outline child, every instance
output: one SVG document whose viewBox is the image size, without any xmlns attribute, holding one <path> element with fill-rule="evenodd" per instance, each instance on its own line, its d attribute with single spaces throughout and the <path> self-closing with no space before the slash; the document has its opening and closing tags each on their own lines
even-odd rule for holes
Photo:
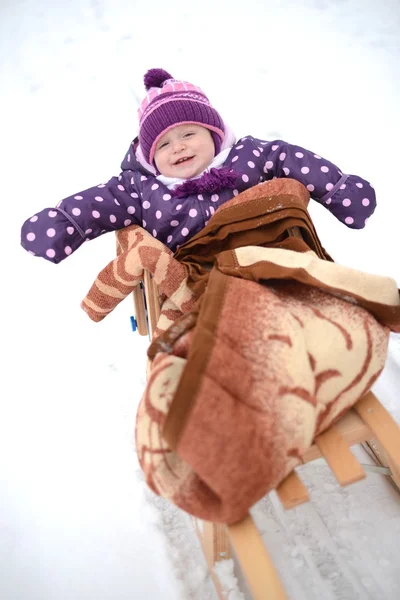
<svg viewBox="0 0 400 600">
<path fill-rule="evenodd" d="M 58 263 L 77 249 L 85 241 L 133 224 L 140 225 L 173 250 L 202 229 L 219 206 L 247 188 L 276 177 L 288 177 L 298 180 L 308 189 L 312 198 L 327 208 L 333 215 L 350 228 L 361 229 L 376 208 L 375 191 L 368 182 L 355 175 L 345 175 L 333 164 L 314 153 L 280 140 L 269 142 L 247 136 L 236 142 L 232 133 L 200 88 L 186 82 L 173 79 L 168 73 L 160 69 L 150 69 L 144 77 L 147 94 L 139 108 L 139 135 L 133 141 L 121 165 L 122 171 L 119 177 L 113 177 L 107 182 L 65 198 L 54 208 L 46 208 L 27 220 L 22 227 L 22 245 L 30 253 Z"/>
</svg>

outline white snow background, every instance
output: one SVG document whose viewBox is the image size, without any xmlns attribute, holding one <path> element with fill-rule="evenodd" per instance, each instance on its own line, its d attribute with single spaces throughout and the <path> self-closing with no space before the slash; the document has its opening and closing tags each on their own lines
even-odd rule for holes
<svg viewBox="0 0 400 600">
<path fill-rule="evenodd" d="M 87 244 L 58 266 L 31 256 L 18 245 L 22 222 L 41 208 L 54 206 L 61 198 L 118 175 L 120 162 L 137 130 L 136 108 L 144 95 L 142 78 L 148 68 L 159 67 L 202 87 L 238 137 L 248 134 L 267 140 L 280 138 L 307 148 L 336 163 L 345 172 L 358 174 L 374 184 L 379 206 L 364 231 L 349 230 L 315 202 L 310 210 L 323 244 L 338 263 L 393 277 L 400 285 L 399 206 L 400 6 L 398 0 L 267 0 L 182 2 L 178 0 L 0 0 L 0 81 L 1 259 L 0 596 L 1 600 L 53 600 L 210 599 L 215 597 L 188 517 L 147 490 L 137 463 L 133 438 L 135 413 L 145 381 L 144 369 L 147 340 L 130 331 L 131 298 L 125 301 L 99 325 L 91 322 L 79 306 L 97 274 L 115 255 L 115 238 L 111 233 Z M 253 512 L 292 599 L 397 599 L 400 594 L 400 499 L 381 475 L 370 474 L 366 480 L 341 491 L 323 464 L 303 466 L 302 474 L 311 491 L 312 503 L 284 514 L 271 494 Z M 392 336 L 387 366 L 374 390 L 399 421 L 400 336 Z M 230 600 L 244 598 L 229 573 L 224 580 L 231 587 Z"/>
</svg>

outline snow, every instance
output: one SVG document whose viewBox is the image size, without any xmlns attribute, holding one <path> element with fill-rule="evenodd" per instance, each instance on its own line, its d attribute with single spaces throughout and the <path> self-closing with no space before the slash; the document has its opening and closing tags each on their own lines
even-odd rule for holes
<svg viewBox="0 0 400 600">
<path fill-rule="evenodd" d="M 311 212 L 324 246 L 339 263 L 392 277 L 400 284 L 397 207 L 399 117 L 400 13 L 398 0 L 367 3 L 362 0 L 260 0 L 192 3 L 132 0 L 2 0 L 0 8 L 1 107 L 0 111 L 3 231 L 0 239 L 3 283 L 1 287 L 2 374 L 0 440 L 0 597 L 5 600 L 90 600 L 149 598 L 206 600 L 216 598 L 188 516 L 148 491 L 136 460 L 133 435 L 136 408 L 145 382 L 145 354 L 148 340 L 130 331 L 131 300 L 126 300 L 101 324 L 93 324 L 79 306 L 97 273 L 114 257 L 115 240 L 110 234 L 87 244 L 58 266 L 31 257 L 19 247 L 19 231 L 23 220 L 42 207 L 55 205 L 61 198 L 118 174 L 119 163 L 136 131 L 136 106 L 143 96 L 142 76 L 149 67 L 161 67 L 202 87 L 239 137 L 248 133 L 264 139 L 280 138 L 316 151 L 339 165 L 344 172 L 357 173 L 374 183 L 379 207 L 364 231 L 350 231 L 314 202 Z M 383 477 L 374 474 L 345 490 L 338 488 L 325 464 L 306 465 L 299 471 L 311 492 L 312 502 L 284 514 L 273 493 L 252 510 L 290 596 L 294 600 L 374 598 L 398 599 L 400 581 L 397 542 L 400 532 L 399 498 Z M 392 336 L 386 370 L 374 388 L 382 401 L 400 422 L 398 391 L 400 368 L 400 336 Z M 219 566 L 231 600 L 249 596 L 232 562 Z"/>
</svg>

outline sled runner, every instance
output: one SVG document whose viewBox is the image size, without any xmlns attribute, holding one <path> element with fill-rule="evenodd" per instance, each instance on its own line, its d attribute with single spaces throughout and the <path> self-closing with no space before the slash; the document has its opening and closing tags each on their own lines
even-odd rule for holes
<svg viewBox="0 0 400 600">
<path fill-rule="evenodd" d="M 220 600 L 225 597 L 217 575 L 216 563 L 235 554 L 254 599 L 284 599 L 285 591 L 249 512 L 252 505 L 273 489 L 286 510 L 308 501 L 308 493 L 295 467 L 322 457 L 342 487 L 365 478 L 364 470 L 349 448 L 355 444 L 366 443 L 380 455 L 380 463 L 396 484 L 400 485 L 400 429 L 370 390 L 385 365 L 389 330 L 400 331 L 400 307 L 398 291 L 392 279 L 361 273 L 335 264 L 321 245 L 307 210 L 308 192 L 296 181 L 286 179 L 272 181 L 247 190 L 219 209 L 204 230 L 180 247 L 175 255 L 141 228 L 130 227 L 118 232 L 118 256 L 99 275 L 82 304 L 92 320 L 100 320 L 133 291 L 138 332 L 150 336 L 148 384 L 138 410 L 136 437 L 139 458 L 149 486 L 192 516 Z"/>
</svg>

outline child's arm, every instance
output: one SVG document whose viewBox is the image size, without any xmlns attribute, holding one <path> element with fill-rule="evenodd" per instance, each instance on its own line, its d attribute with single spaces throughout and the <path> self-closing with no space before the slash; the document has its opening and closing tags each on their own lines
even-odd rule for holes
<svg viewBox="0 0 400 600">
<path fill-rule="evenodd" d="M 122 228 L 131 224 L 141 224 L 141 206 L 138 195 L 133 183 L 133 172 L 124 172 L 118 177 L 111 178 L 107 183 L 96 186 L 63 199 L 55 208 L 46 208 L 37 213 L 25 222 L 21 231 L 21 244 L 31 254 L 42 257 L 54 263 L 58 263 L 75 251 L 84 242 L 95 238 L 104 233 Z"/>
<path fill-rule="evenodd" d="M 264 181 L 275 177 L 289 177 L 297 180 L 307 187 L 312 198 L 324 206 L 340 221 L 350 228 L 359 229 L 364 227 L 368 218 L 372 215 L 376 207 L 376 199 L 374 190 L 369 182 L 355 175 L 344 175 L 337 166 L 316 154 L 301 147 L 289 144 L 281 140 L 267 142 L 252 138 L 260 153 L 260 157 L 262 161 Z"/>
</svg>

